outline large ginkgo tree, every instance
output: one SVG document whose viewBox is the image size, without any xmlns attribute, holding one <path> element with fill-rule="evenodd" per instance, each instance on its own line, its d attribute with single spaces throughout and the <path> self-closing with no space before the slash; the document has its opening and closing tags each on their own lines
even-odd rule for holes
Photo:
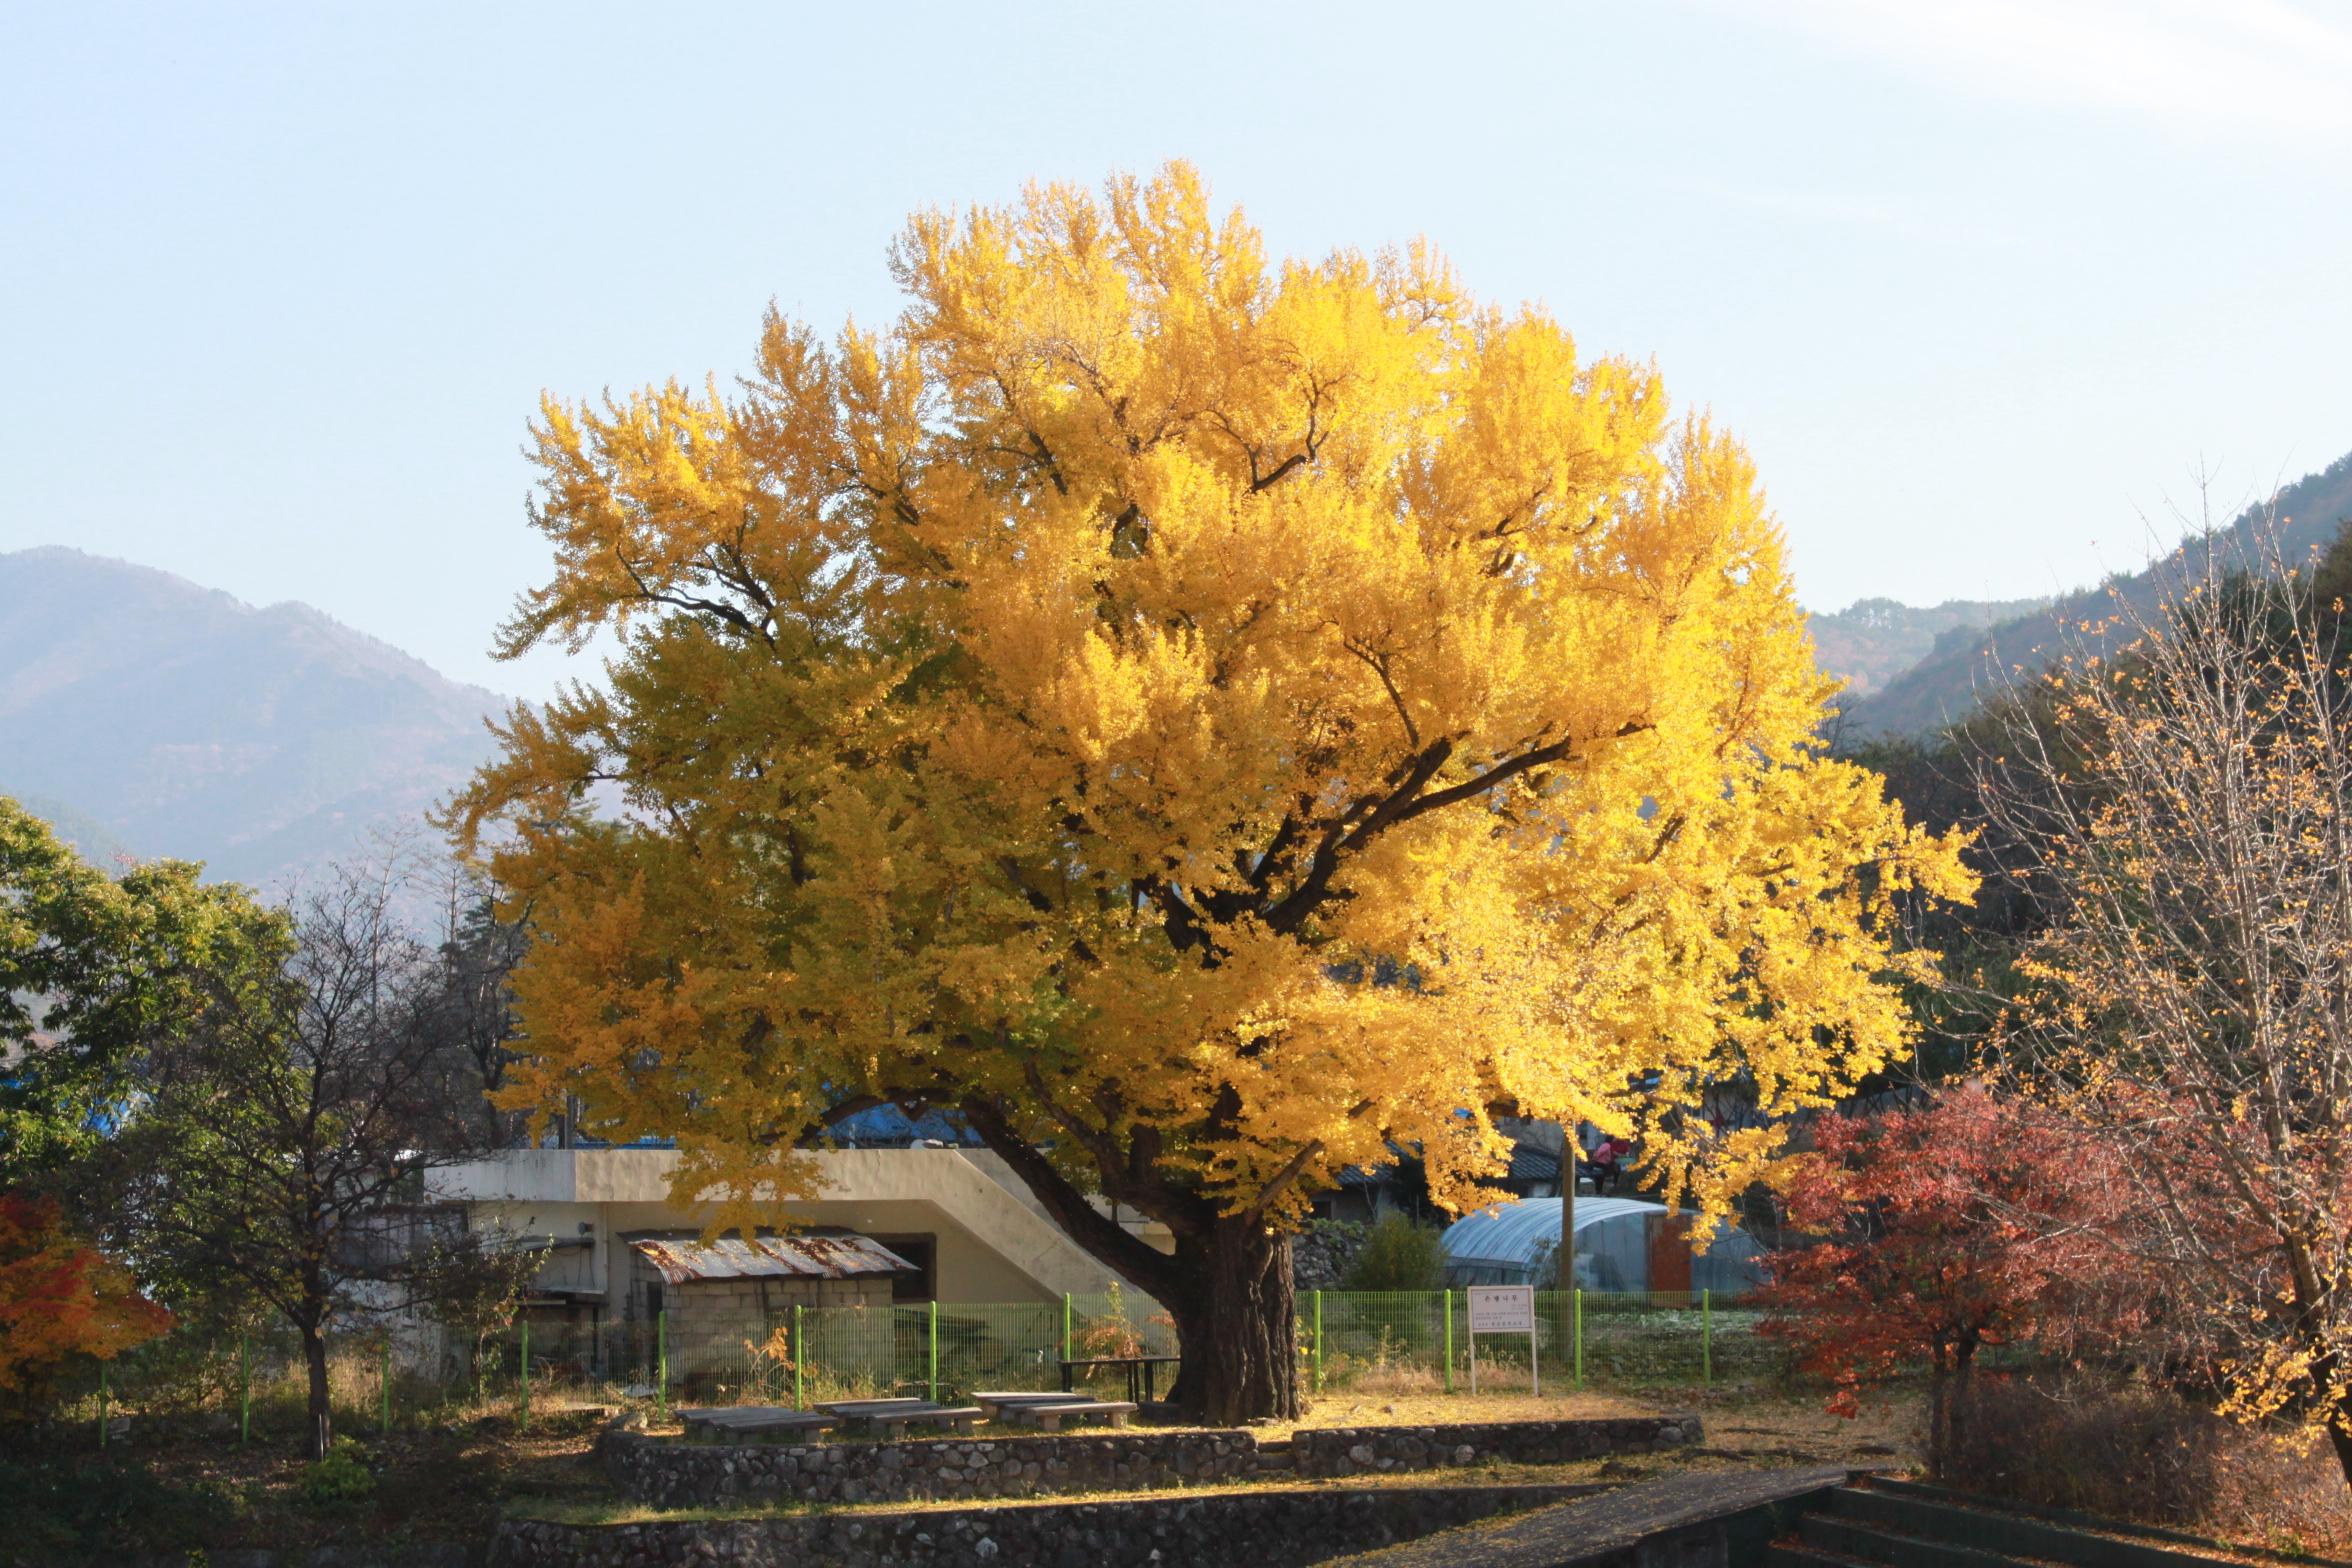
<svg viewBox="0 0 2352 1568">
<path fill-rule="evenodd" d="M 1765 1115 L 1828 1101 L 1907 1042 L 1893 914 L 1905 892 L 1963 892 L 1952 847 L 1908 829 L 1871 774 L 1823 757 L 1814 739 L 1827 697 L 1749 459 L 1703 418 L 1673 414 L 1652 367 L 1585 359 L 1550 315 L 1477 302 L 1432 250 L 1272 262 L 1240 213 L 1215 215 L 1194 172 L 1174 165 L 1152 179 L 1030 189 L 1014 206 L 916 216 L 891 253 L 907 307 L 886 329 L 820 334 L 771 314 L 746 381 L 542 407 L 534 523 L 554 546 L 551 578 L 521 600 L 501 650 L 614 638 L 606 679 L 509 718 L 503 753 L 455 803 L 453 825 L 536 921 L 516 986 L 528 1053 L 512 1093 L 543 1106 L 574 1096 L 597 1127 L 677 1138 L 687 1195 L 773 1200 L 806 1178 L 798 1154 L 846 1111 L 882 1102 L 956 1112 L 1092 1254 L 1170 1311 L 1182 1342 L 1179 1401 L 1217 1420 L 1293 1413 L 1297 1400 L 1287 1228 L 1342 1171 L 1417 1150 L 1440 1201 L 1471 1202 L 1505 1155 L 1497 1115 L 1575 1118 L 1638 1135 L 1668 1185 L 1716 1202 L 1770 1160 L 1769 1127 L 1717 1134 L 1693 1111 L 1706 1084 L 1743 1076 Z M 1172 1255 L 1106 1217 L 1101 1199 L 1164 1223 Z"/>
</svg>

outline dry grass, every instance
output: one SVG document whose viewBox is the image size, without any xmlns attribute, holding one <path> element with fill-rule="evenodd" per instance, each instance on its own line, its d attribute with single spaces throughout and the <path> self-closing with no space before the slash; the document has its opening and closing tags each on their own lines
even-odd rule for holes
<svg viewBox="0 0 2352 1568">
<path fill-rule="evenodd" d="M 1697 1392 L 1685 1399 L 1601 1393 L 1516 1393 L 1444 1394 L 1441 1386 L 1428 1392 L 1376 1391 L 1358 1387 L 1307 1398 L 1302 1416 L 1294 1422 L 1271 1423 L 1260 1429 L 1265 1436 L 1287 1436 L 1297 1429 L 1321 1427 L 1439 1425 L 1507 1421 L 1547 1421 L 1649 1416 L 1700 1408 Z"/>
<path fill-rule="evenodd" d="M 308 1502 L 300 1489 L 305 1464 L 296 1422 L 257 1422 L 252 1444 L 240 1445 L 234 1427 L 203 1418 L 143 1418 L 101 1457 L 88 1432 L 21 1433 L 14 1460 L 68 1466 L 75 1485 L 103 1490 L 117 1485 L 127 1471 L 143 1472 L 161 1486 L 218 1499 L 196 1528 L 185 1517 L 125 1517 L 77 1555 L 60 1544 L 28 1548 L 22 1540 L 0 1531 L 0 1564 L 122 1560 L 144 1550 L 199 1545 L 212 1552 L 244 1548 L 296 1549 L 363 1540 L 390 1548 L 409 1541 L 486 1540 L 510 1494 L 582 1499 L 605 1495 L 608 1485 L 589 1453 L 600 1419 L 586 1411 L 535 1414 L 530 1432 L 520 1431 L 510 1414 L 375 1435 L 372 1429 L 352 1432 L 362 1461 L 377 1481 L 373 1496 L 331 1504 Z M 194 1527 L 196 1540 L 155 1539 Z"/>
<path fill-rule="evenodd" d="M 2352 1495 L 2328 1445 L 2317 1434 L 2298 1430 L 2265 1430 L 2238 1425 L 2167 1390 L 2133 1381 L 2084 1376 L 2047 1378 L 1999 1377 L 1981 1379 L 1950 1466 L 1952 1483 L 2034 1504 L 2182 1529 L 2232 1542 L 2298 1554 L 2352 1550 Z"/>
</svg>

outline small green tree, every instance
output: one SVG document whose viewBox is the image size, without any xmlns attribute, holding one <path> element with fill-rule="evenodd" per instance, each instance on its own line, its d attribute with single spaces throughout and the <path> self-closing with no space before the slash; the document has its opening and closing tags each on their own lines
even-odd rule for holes
<svg viewBox="0 0 2352 1568">
<path fill-rule="evenodd" d="M 203 883 L 199 865 L 177 861 L 148 862 L 113 876 L 88 864 L 43 821 L 9 798 L 0 795 L 0 1187 L 41 1190 L 70 1199 L 77 1187 L 70 1170 L 93 1151 L 143 1085 L 147 1055 L 160 1039 L 203 1006 L 211 978 L 281 939 L 283 921 L 234 884 Z"/>
<path fill-rule="evenodd" d="M 1391 1210 L 1380 1215 L 1343 1277 L 1343 1288 L 1354 1291 L 1434 1291 L 1444 1288 L 1445 1252 L 1440 1229 L 1419 1223 L 1399 1211 Z"/>
</svg>

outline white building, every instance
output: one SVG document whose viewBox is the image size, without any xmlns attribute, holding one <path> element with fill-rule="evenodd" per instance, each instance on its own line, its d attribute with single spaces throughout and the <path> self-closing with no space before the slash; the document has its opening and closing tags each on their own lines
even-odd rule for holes
<svg viewBox="0 0 2352 1568">
<path fill-rule="evenodd" d="M 819 1179 L 812 1198 L 779 1203 L 760 1230 L 786 1236 L 814 1232 L 864 1238 L 906 1266 L 890 1270 L 885 1298 L 878 1278 L 861 1278 L 853 1293 L 859 1301 L 1032 1304 L 1101 1296 L 1112 1286 L 1112 1272 L 1072 1241 L 996 1155 L 974 1147 L 916 1147 L 814 1151 Z M 669 1245 L 693 1242 L 709 1216 L 670 1200 L 670 1182 L 680 1160 L 676 1150 L 644 1147 L 515 1149 L 490 1159 L 435 1169 L 428 1178 L 428 1199 L 462 1206 L 473 1229 L 495 1228 L 548 1255 L 526 1305 L 538 1354 L 568 1342 L 582 1359 L 609 1360 L 601 1350 L 657 1310 L 647 1288 L 652 1257 L 701 1256 L 705 1249 Z M 1125 1211 L 1115 1217 L 1151 1246 L 1173 1250 L 1166 1228 Z M 775 1301 L 829 1300 L 848 1286 L 805 1293 L 777 1277 Z M 1139 1317 L 1157 1307 L 1129 1291 Z"/>
</svg>

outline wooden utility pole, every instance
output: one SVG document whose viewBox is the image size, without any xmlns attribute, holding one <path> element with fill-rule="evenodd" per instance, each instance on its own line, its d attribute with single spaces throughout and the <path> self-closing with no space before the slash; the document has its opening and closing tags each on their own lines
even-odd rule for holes
<svg viewBox="0 0 2352 1568">
<path fill-rule="evenodd" d="M 1558 1343 L 1567 1344 L 1575 1332 L 1572 1321 L 1576 1283 L 1575 1266 L 1575 1211 L 1580 1148 L 1577 1122 L 1570 1120 L 1562 1123 L 1560 1232 L 1556 1250 L 1557 1266 L 1555 1310 L 1559 1316 Z"/>
</svg>

